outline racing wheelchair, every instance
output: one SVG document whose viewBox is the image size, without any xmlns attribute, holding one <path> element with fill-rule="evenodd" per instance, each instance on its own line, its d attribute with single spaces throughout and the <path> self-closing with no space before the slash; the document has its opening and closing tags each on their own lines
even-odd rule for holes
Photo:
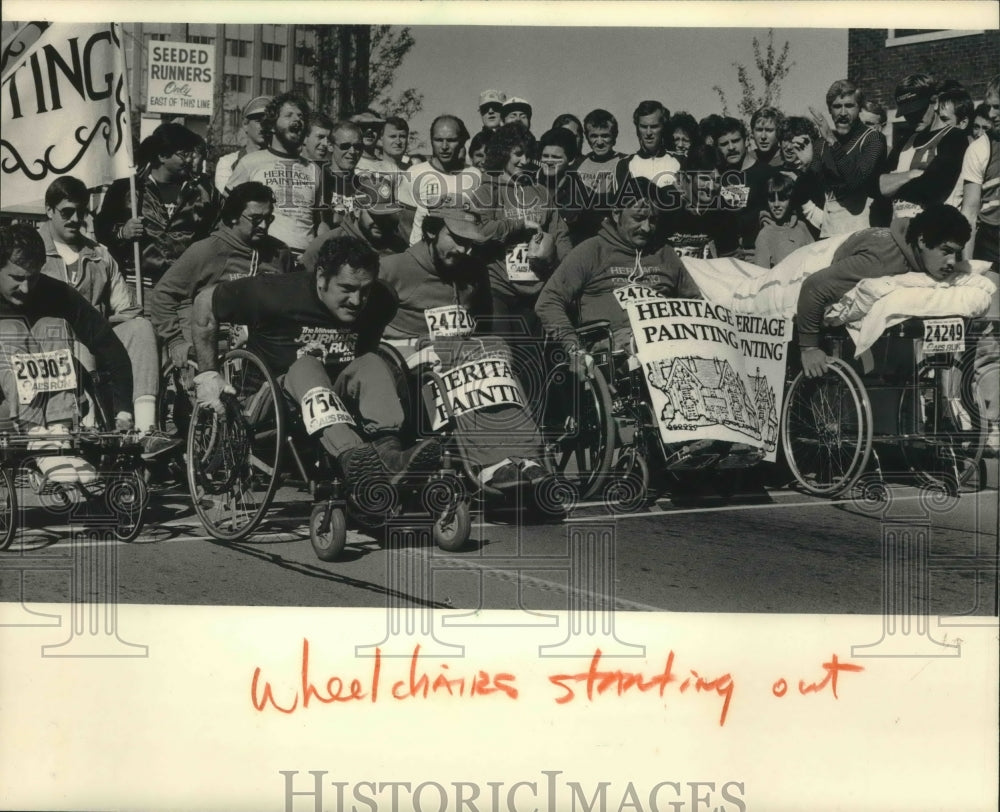
<svg viewBox="0 0 1000 812">
<path fill-rule="evenodd" d="M 259 356 L 244 347 L 226 351 L 219 369 L 237 394 L 223 397 L 224 415 L 209 408 L 195 406 L 188 421 L 187 476 L 194 507 L 207 532 L 215 538 L 230 542 L 245 539 L 259 526 L 271 505 L 283 475 L 289 470 L 310 491 L 314 502 L 309 519 L 310 539 L 316 556 L 323 561 L 335 561 L 345 548 L 348 516 L 368 530 L 378 530 L 388 519 L 413 517 L 417 521 L 431 521 L 432 538 L 441 549 L 455 552 L 465 544 L 471 530 L 469 503 L 453 464 L 447 455 L 440 470 L 417 481 L 412 477 L 394 485 L 386 478 L 371 478 L 349 490 L 334 472 L 328 455 L 320 450 L 317 439 L 308 437 L 299 404 L 282 387 Z"/>
<path fill-rule="evenodd" d="M 36 493 L 43 505 L 60 513 L 71 513 L 73 521 L 95 529 L 109 528 L 115 538 L 124 542 L 134 541 L 142 529 L 148 498 L 138 433 L 121 433 L 114 429 L 109 394 L 100 373 L 88 373 L 72 355 L 70 349 L 30 354 L 14 360 L 14 373 L 26 394 L 33 388 L 38 392 L 74 391 L 79 406 L 65 435 L 47 436 L 45 440 L 58 439 L 58 447 L 36 448 L 40 437 L 23 431 L 10 419 L 8 406 L 0 400 L 0 551 L 8 549 L 16 538 L 22 517 L 18 494 L 26 486 Z M 70 483 L 47 480 L 37 464 L 38 458 L 68 456 L 82 458 L 98 472 L 98 479 L 94 484 Z"/>
<path fill-rule="evenodd" d="M 852 340 L 842 327 L 821 334 L 821 346 L 832 360 L 825 374 L 811 380 L 790 363 L 781 421 L 781 443 L 786 463 L 799 489 L 814 495 L 836 497 L 849 492 L 862 480 L 866 497 L 884 498 L 886 485 L 896 473 L 904 473 L 908 480 L 955 495 L 979 476 L 989 426 L 975 368 L 977 342 L 991 326 L 990 320 L 937 319 L 924 321 L 915 317 L 885 331 L 868 352 L 856 357 Z"/>
<path fill-rule="evenodd" d="M 573 372 L 571 362 L 564 352 L 558 355 L 543 398 L 544 416 L 540 422 L 545 428 L 547 452 L 551 466 L 574 483 L 582 500 L 602 494 L 605 503 L 626 510 L 641 508 L 661 493 L 679 488 L 684 478 L 701 474 L 714 477 L 720 495 L 729 495 L 734 481 L 725 476 L 755 466 L 764 455 L 759 449 L 730 454 L 732 443 L 700 441 L 678 447 L 664 445 L 641 365 L 628 350 L 615 350 L 613 332 L 607 319 L 582 325 L 576 332 L 582 346 L 587 347 L 595 362 L 591 375 L 584 379 Z"/>
</svg>

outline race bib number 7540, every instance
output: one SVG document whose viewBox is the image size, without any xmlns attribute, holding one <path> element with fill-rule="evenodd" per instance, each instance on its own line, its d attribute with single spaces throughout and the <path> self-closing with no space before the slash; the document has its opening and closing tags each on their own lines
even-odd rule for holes
<svg viewBox="0 0 1000 812">
<path fill-rule="evenodd" d="M 354 425 L 353 419 L 340 399 L 332 390 L 322 387 L 316 387 L 306 392 L 301 401 L 303 418 L 307 433 L 311 435 L 331 425 L 340 424 Z"/>
<path fill-rule="evenodd" d="M 42 393 L 75 390 L 78 385 L 72 355 L 69 349 L 61 349 L 47 352 L 19 354 L 12 354 L 11 359 L 12 367 L 14 371 L 19 402 L 23 405 L 30 404 L 37 394 Z"/>
</svg>

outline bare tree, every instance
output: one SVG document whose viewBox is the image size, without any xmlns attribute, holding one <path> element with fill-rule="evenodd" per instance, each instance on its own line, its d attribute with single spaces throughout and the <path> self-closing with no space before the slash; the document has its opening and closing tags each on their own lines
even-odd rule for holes
<svg viewBox="0 0 1000 812">
<path fill-rule="evenodd" d="M 766 51 L 762 53 L 761 45 L 757 38 L 753 37 L 753 46 L 755 67 L 763 82 L 763 89 L 759 93 L 755 80 L 746 66 L 738 62 L 731 63 L 737 70 L 737 80 L 742 94 L 737 106 L 738 112 L 744 119 L 749 119 L 756 110 L 764 106 L 778 106 L 782 83 L 796 63 L 789 61 L 790 43 L 786 40 L 779 54 L 774 48 L 774 29 L 768 29 L 768 34 Z M 729 106 L 725 91 L 718 85 L 714 85 L 713 89 L 718 95 L 723 106 L 723 115 L 729 115 Z"/>
</svg>

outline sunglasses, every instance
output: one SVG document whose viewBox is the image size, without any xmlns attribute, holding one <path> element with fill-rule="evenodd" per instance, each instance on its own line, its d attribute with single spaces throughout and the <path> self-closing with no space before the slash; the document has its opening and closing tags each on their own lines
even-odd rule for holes
<svg viewBox="0 0 1000 812">
<path fill-rule="evenodd" d="M 62 220 L 67 221 L 72 219 L 76 216 L 82 218 L 89 216 L 89 207 L 72 207 L 68 206 L 56 210 L 56 212 Z"/>
<path fill-rule="evenodd" d="M 363 144 L 359 142 L 351 142 L 349 143 L 343 143 L 335 144 L 336 147 L 342 151 L 363 151 Z"/>
<path fill-rule="evenodd" d="M 268 224 L 272 223 L 276 217 L 272 214 L 264 215 L 248 215 L 244 214 L 240 217 L 246 220 L 254 227 L 267 223 Z"/>
</svg>

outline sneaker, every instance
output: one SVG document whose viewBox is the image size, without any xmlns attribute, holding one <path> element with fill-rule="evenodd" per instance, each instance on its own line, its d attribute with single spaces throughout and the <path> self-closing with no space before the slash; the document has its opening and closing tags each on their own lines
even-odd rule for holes
<svg viewBox="0 0 1000 812">
<path fill-rule="evenodd" d="M 525 459 L 521 461 L 520 470 L 522 476 L 529 484 L 534 485 L 549 477 L 549 473 L 547 469 L 537 461 L 532 459 Z"/>
<path fill-rule="evenodd" d="M 93 465 L 80 457 L 59 455 L 46 455 L 34 457 L 35 464 L 43 478 L 43 488 L 45 482 L 52 482 L 67 486 L 75 484 L 90 485 L 97 481 L 97 472 Z M 69 445 L 69 430 L 64 424 L 50 427 L 36 426 L 28 430 L 27 434 L 32 438 L 27 445 L 28 451 L 47 451 L 67 449 Z"/>
<path fill-rule="evenodd" d="M 140 440 L 140 445 L 142 449 L 141 458 L 145 461 L 150 461 L 162 455 L 180 448 L 183 444 L 183 440 L 179 438 L 170 436 L 157 430 L 149 430 Z"/>
<path fill-rule="evenodd" d="M 435 438 L 429 438 L 418 442 L 408 449 L 403 450 L 397 437 L 391 436 L 350 449 L 337 457 L 337 465 L 346 482 L 351 485 L 356 485 L 369 476 L 379 476 L 390 475 L 390 479 L 394 484 L 409 474 L 419 472 L 431 472 L 440 468 L 442 452 L 440 442 Z"/>
<path fill-rule="evenodd" d="M 669 446 L 667 460 L 666 469 L 671 471 L 695 469 L 706 467 L 716 461 L 719 457 L 717 441 L 703 439 L 684 444 L 680 444 Z"/>
<path fill-rule="evenodd" d="M 521 484 L 521 472 L 516 462 L 508 461 L 492 471 L 486 478 L 482 480 L 483 484 L 498 490 L 503 491 L 513 490 Z"/>
<path fill-rule="evenodd" d="M 750 467 L 757 464 L 764 456 L 763 449 L 743 443 L 734 442 L 730 446 L 721 459 L 718 464 L 719 469 L 729 469 Z"/>
</svg>

